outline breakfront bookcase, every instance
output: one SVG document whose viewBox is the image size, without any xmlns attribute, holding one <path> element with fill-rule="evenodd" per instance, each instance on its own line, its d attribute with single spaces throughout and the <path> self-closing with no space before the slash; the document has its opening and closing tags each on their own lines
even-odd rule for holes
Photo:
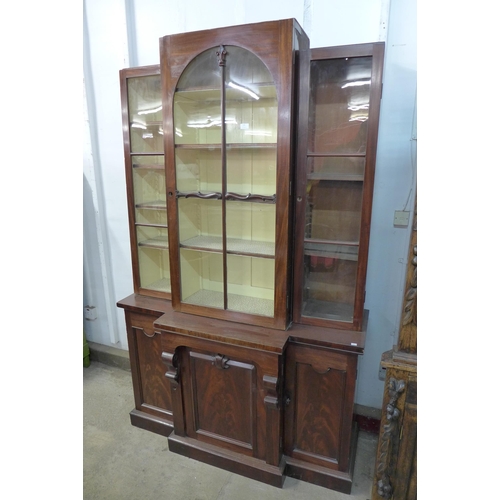
<svg viewBox="0 0 500 500">
<path fill-rule="evenodd" d="M 134 293 L 117 303 L 125 312 L 135 400 L 131 424 L 168 437 L 169 450 L 280 487 L 287 475 L 347 493 L 351 490 L 357 435 L 353 412 L 358 358 L 364 350 L 368 313 L 363 308 L 384 46 L 380 43 L 310 50 L 308 37 L 294 19 L 267 22 L 165 36 L 160 39 L 160 65 L 121 70 L 123 126 L 134 287 Z"/>
</svg>

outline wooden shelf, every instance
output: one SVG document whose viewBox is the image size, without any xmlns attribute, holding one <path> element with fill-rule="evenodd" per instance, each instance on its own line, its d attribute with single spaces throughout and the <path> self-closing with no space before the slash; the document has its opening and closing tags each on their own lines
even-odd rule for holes
<svg viewBox="0 0 500 500">
<path fill-rule="evenodd" d="M 136 204 L 135 207 L 138 209 L 143 209 L 166 210 L 167 206 L 166 205 L 166 201 L 160 200 L 153 200 L 153 201 Z"/>
<path fill-rule="evenodd" d="M 138 242 L 138 246 L 151 248 L 164 249 L 168 249 L 168 237 L 166 236 L 157 236 L 159 237 L 152 238 Z"/>
<path fill-rule="evenodd" d="M 259 241 L 231 238 L 226 238 L 227 253 L 245 256 L 251 256 L 265 258 L 274 258 L 275 246 L 274 242 Z M 205 251 L 222 252 L 222 237 L 218 236 L 197 236 L 181 242 L 181 248 Z"/>
<path fill-rule="evenodd" d="M 138 170 L 142 169 L 149 170 L 159 170 L 164 171 L 164 165 L 163 163 L 161 164 L 133 164 L 133 168 Z"/>
<path fill-rule="evenodd" d="M 338 181 L 345 181 L 364 182 L 364 175 L 348 174 L 323 173 L 319 172 L 314 172 L 316 173 L 311 173 L 307 175 L 307 180 L 315 180 Z"/>
<path fill-rule="evenodd" d="M 276 143 L 270 143 L 226 143 L 226 150 L 237 149 L 276 149 L 277 145 Z M 186 144 L 179 143 L 175 144 L 175 149 L 186 149 L 191 150 L 204 149 L 212 151 L 213 150 L 220 150 L 222 146 L 220 143 L 201 144 L 197 143 L 192 143 Z"/>
</svg>

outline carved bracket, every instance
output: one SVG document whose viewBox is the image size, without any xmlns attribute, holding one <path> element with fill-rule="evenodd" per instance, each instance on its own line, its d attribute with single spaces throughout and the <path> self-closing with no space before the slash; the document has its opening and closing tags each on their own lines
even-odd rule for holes
<svg viewBox="0 0 500 500">
<path fill-rule="evenodd" d="M 163 361 L 167 366 L 167 371 L 165 375 L 169 380 L 173 384 L 177 386 L 178 384 L 179 375 L 178 356 L 176 350 L 174 353 L 162 352 L 161 357 Z"/>
<path fill-rule="evenodd" d="M 152 338 L 157 334 L 161 334 L 157 331 L 153 331 L 153 333 L 151 334 L 149 334 L 141 327 L 132 326 L 132 329 L 142 332 L 144 335 L 150 338 Z"/>
<path fill-rule="evenodd" d="M 393 489 L 390 480 L 390 476 L 394 466 L 393 460 L 394 458 L 392 451 L 394 445 L 397 440 L 398 422 L 400 414 L 400 410 L 396 407 L 397 401 L 405 389 L 405 381 L 396 379 L 391 377 L 387 384 L 387 390 L 390 398 L 386 408 L 386 418 L 387 422 L 383 428 L 383 432 L 380 438 L 378 462 L 377 465 L 377 492 L 380 497 L 389 499 L 392 495 Z"/>
<path fill-rule="evenodd" d="M 225 66 L 225 61 L 227 52 L 222 44 L 221 43 L 219 50 L 215 53 L 217 54 L 218 62 L 219 66 Z"/>
<path fill-rule="evenodd" d="M 229 358 L 223 355 L 219 354 L 217 354 L 212 362 L 212 363 L 216 368 L 221 370 L 226 369 L 230 368 L 229 367 L 228 363 L 230 362 Z"/>
<path fill-rule="evenodd" d="M 276 377 L 264 375 L 263 379 L 263 384 L 266 391 L 266 395 L 264 399 L 264 402 L 269 409 L 279 409 L 278 384 L 278 378 Z"/>
</svg>

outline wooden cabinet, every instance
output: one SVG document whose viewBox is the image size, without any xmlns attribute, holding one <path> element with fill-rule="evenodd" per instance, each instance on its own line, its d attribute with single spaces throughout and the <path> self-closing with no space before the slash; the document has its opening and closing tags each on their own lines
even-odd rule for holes
<svg viewBox="0 0 500 500">
<path fill-rule="evenodd" d="M 352 421 L 358 357 L 364 352 L 368 312 L 363 309 L 383 54 L 383 43 L 309 50 L 309 39 L 295 20 L 290 19 L 166 36 L 160 39 L 160 65 L 121 71 L 125 156 L 135 293 L 117 304 L 125 310 L 136 405 L 130 416 L 133 424 L 167 436 L 170 450 L 281 488 L 286 475 L 347 493 L 351 491 L 357 431 Z"/>
<path fill-rule="evenodd" d="M 174 432 L 168 437 L 170 450 L 276 486 L 283 485 L 285 461 L 282 452 L 282 406 L 281 401 L 284 360 L 283 356 L 288 337 L 287 333 L 266 328 L 185 314 L 173 311 L 164 315 L 156 321 L 155 325 L 162 334 L 163 357 L 168 366 L 167 377 L 171 384 L 174 419 Z"/>
<path fill-rule="evenodd" d="M 296 212 L 294 322 L 358 330 L 362 327 L 371 214 L 382 81 L 384 42 L 369 44 L 311 49 L 311 61 L 307 161 L 296 172 Z"/>
<path fill-rule="evenodd" d="M 292 250 L 290 243 L 292 228 L 291 196 L 294 164 L 298 161 L 295 146 L 295 120 L 306 110 L 293 83 L 300 78 L 300 72 L 308 73 L 308 39 L 295 21 L 290 19 L 164 37 L 160 42 L 163 92 L 170 249 L 170 261 L 172 268 L 172 305 L 178 311 L 285 330 L 290 323 Z"/>
<path fill-rule="evenodd" d="M 287 473 L 292 476 L 346 492 L 350 492 L 352 469 L 354 462 L 352 452 L 352 421 L 357 361 L 357 356 L 315 346 L 293 343 L 287 348 L 286 359 L 285 392 L 285 441 L 284 450 L 287 457 Z"/>
<path fill-rule="evenodd" d="M 382 354 L 381 365 L 386 371 L 386 379 L 383 400 L 381 425 L 376 460 L 372 498 L 374 500 L 388 499 L 393 500 L 417 500 L 417 494 L 417 204 L 415 199 L 415 206 L 412 235 L 409 246 L 406 285 L 398 343 L 393 349 Z"/>
<path fill-rule="evenodd" d="M 169 435 L 173 427 L 172 407 L 170 386 L 165 376 L 166 369 L 161 357 L 162 352 L 161 335 L 153 323 L 172 307 L 168 301 L 136 295 L 132 295 L 118 302 L 118 306 L 124 309 L 135 403 L 135 408 L 130 412 L 131 423 L 136 426 L 165 436 Z"/>
</svg>

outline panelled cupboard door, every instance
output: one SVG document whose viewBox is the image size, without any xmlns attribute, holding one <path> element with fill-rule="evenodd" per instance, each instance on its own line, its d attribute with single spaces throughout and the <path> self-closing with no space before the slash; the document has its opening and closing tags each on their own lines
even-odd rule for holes
<svg viewBox="0 0 500 500">
<path fill-rule="evenodd" d="M 134 292 L 141 295 L 170 299 L 170 266 L 169 266 L 165 167 L 164 162 L 160 65 L 121 69 L 120 76 L 124 149 L 132 261 Z"/>
<path fill-rule="evenodd" d="M 166 36 L 160 42 L 161 51 L 164 133 L 166 157 L 170 252 L 172 271 L 172 305 L 178 311 L 286 330 L 290 320 L 291 290 L 291 215 L 290 204 L 292 173 L 296 158 L 294 138 L 295 121 L 301 108 L 294 94 L 297 75 L 308 67 L 308 40 L 297 23 L 291 19 Z"/>
<path fill-rule="evenodd" d="M 286 352 L 285 385 L 285 444 L 284 451 L 287 456 L 318 466 L 345 472 L 349 470 L 352 422 L 357 359 L 356 355 L 345 354 L 322 348 L 298 344 L 290 344 Z"/>
<path fill-rule="evenodd" d="M 166 367 L 161 358 L 161 333 L 154 328 L 154 322 L 159 316 L 126 311 L 126 318 L 129 348 L 135 404 L 135 409 L 131 413 L 132 424 L 151 431 L 165 435 L 169 434 L 173 427 L 171 392 L 170 384 L 165 376 Z"/>
<path fill-rule="evenodd" d="M 362 324 L 366 275 L 381 92 L 384 42 L 368 44 L 311 49 L 307 160 L 297 168 L 296 197 L 296 228 L 294 304 L 294 322 L 360 331 Z"/>
</svg>

